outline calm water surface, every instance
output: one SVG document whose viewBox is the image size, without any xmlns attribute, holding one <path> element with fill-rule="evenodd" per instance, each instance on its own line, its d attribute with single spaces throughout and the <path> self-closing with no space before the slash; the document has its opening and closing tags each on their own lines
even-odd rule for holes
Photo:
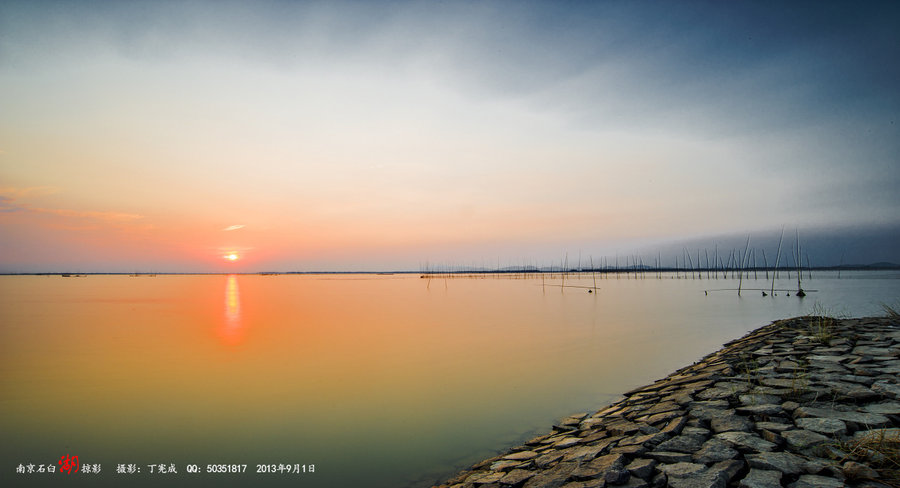
<svg viewBox="0 0 900 488">
<path fill-rule="evenodd" d="M 579 411 L 595 411 L 630 388 L 652 381 L 715 350 L 725 343 L 774 320 L 808 313 L 817 302 L 839 315 L 882 315 L 881 303 L 900 304 L 900 273 L 814 273 L 803 288 L 818 290 L 801 299 L 783 294 L 765 299 L 756 288 L 770 288 L 764 278 L 744 280 L 742 298 L 733 291 L 703 291 L 737 287 L 736 280 L 597 278 L 598 293 L 581 288 L 559 288 L 559 279 L 495 279 L 420 279 L 418 275 L 255 275 L 61 278 L 32 276 L 0 276 L 0 485 L 71 485 L 80 480 L 95 485 L 187 486 L 204 480 L 221 486 L 254 484 L 317 487 L 366 486 L 373 487 L 426 486 L 549 428 L 554 420 Z M 18 464 L 55 464 L 64 454 L 77 455 L 82 464 L 101 464 L 100 474 L 15 474 Z M 203 472 L 209 463 L 247 464 L 246 474 L 190 474 L 185 466 L 195 463 Z M 257 474 L 257 464 L 314 465 L 314 474 Z M 149 464 L 175 464 L 178 474 L 149 474 Z M 591 275 L 566 281 L 567 285 L 594 286 Z M 119 464 L 134 464 L 142 473 L 116 474 Z M 777 282 L 776 288 L 796 288 L 796 278 Z"/>
</svg>

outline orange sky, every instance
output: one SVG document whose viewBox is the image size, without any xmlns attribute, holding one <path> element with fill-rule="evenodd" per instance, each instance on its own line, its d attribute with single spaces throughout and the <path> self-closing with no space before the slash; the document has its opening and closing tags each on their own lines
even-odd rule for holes
<svg viewBox="0 0 900 488">
<path fill-rule="evenodd" d="M 651 15 L 637 7 L 571 12 L 535 4 L 512 16 L 499 6 L 398 4 L 387 10 L 351 4 L 244 5 L 174 4 L 94 10 L 61 4 L 40 7 L 12 1 L 0 21 L 0 244 L 0 271 L 207 271 L 416 269 L 425 262 L 548 264 L 569 251 L 600 255 L 679 238 L 795 226 L 897 223 L 897 125 L 889 122 L 897 97 L 878 105 L 861 98 L 822 97 L 828 94 L 883 90 L 874 53 L 871 65 L 820 56 L 819 50 L 839 42 L 811 25 L 805 38 L 773 28 L 794 50 L 785 52 L 776 43 L 749 48 L 716 30 L 692 39 L 675 34 L 694 30 L 684 18 Z M 851 72 L 856 74 L 821 86 L 824 72 Z M 751 30 L 767 20 L 762 14 L 731 27 Z M 658 30 L 638 30 L 652 18 Z M 241 257 L 232 263 L 222 257 L 232 251 Z"/>
</svg>

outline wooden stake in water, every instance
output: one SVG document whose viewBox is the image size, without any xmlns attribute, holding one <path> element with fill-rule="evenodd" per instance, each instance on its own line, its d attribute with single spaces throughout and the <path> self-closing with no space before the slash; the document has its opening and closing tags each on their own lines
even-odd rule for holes
<svg viewBox="0 0 900 488">
<path fill-rule="evenodd" d="M 739 281 L 738 292 L 738 296 L 742 295 L 741 294 L 742 280 L 743 272 L 748 255 L 749 251 L 750 235 L 748 235 L 747 243 L 746 243 L 744 255 L 742 258 L 738 275 Z"/>
<path fill-rule="evenodd" d="M 798 290 L 795 296 L 801 297 L 805 296 L 805 292 L 802 290 L 801 281 L 802 270 L 801 266 L 801 261 L 802 257 L 801 252 L 799 237 L 799 229 L 796 230 L 797 242 L 797 256 L 796 260 L 797 266 Z"/>
<path fill-rule="evenodd" d="M 775 281 L 777 277 L 778 267 L 779 262 L 780 258 L 780 253 L 783 241 L 784 233 L 784 227 L 783 225 L 776 256 L 776 259 L 774 267 L 773 274 L 771 292 L 772 296 L 775 296 L 774 291 Z"/>
</svg>

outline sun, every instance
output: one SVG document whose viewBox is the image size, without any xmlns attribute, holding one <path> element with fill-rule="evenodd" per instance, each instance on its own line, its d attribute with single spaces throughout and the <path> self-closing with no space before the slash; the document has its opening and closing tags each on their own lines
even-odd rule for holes
<svg viewBox="0 0 900 488">
<path fill-rule="evenodd" d="M 237 253 L 229 253 L 224 256 L 225 259 L 229 261 L 235 261 L 239 259 L 239 257 Z"/>
</svg>

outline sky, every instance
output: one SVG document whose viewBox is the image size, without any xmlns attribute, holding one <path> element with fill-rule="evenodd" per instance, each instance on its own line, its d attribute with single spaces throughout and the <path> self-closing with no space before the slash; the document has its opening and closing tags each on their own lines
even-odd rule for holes
<svg viewBox="0 0 900 488">
<path fill-rule="evenodd" d="M 786 229 L 821 237 L 819 258 L 837 260 L 827 236 L 842 238 L 840 251 L 849 262 L 900 261 L 900 246 L 884 245 L 900 234 L 900 6 L 895 2 L 577 2 L 449 1 L 408 2 L 4 1 L 0 3 L 0 272 L 80 271 L 171 272 L 414 270 L 433 265 L 553 264 L 567 254 L 596 257 L 657 251 L 678 242 L 704 242 Z M 848 241 L 847 232 L 873 237 Z"/>
</svg>

